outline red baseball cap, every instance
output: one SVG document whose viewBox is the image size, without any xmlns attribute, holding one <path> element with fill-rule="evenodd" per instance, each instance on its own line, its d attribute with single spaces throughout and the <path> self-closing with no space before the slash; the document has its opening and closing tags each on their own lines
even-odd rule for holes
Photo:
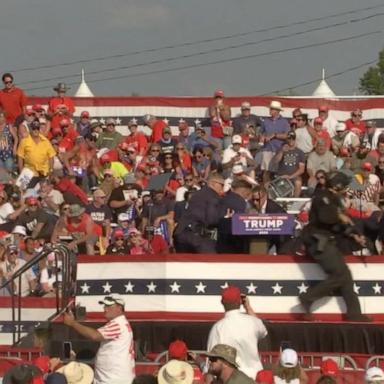
<svg viewBox="0 0 384 384">
<path fill-rule="evenodd" d="M 273 374 L 271 370 L 267 370 L 263 369 L 258 372 L 256 376 L 256 382 L 259 384 L 273 384 L 274 380 L 273 378 Z"/>
<path fill-rule="evenodd" d="M 54 129 L 53 127 L 51 132 L 53 136 L 62 135 L 62 131 L 59 127 L 55 127 Z"/>
<path fill-rule="evenodd" d="M 45 111 L 45 110 L 42 106 L 41 104 L 36 104 L 32 106 L 32 110 L 35 111 Z"/>
<path fill-rule="evenodd" d="M 124 231 L 121 229 L 117 229 L 113 234 L 114 238 L 120 237 L 124 237 Z"/>
<path fill-rule="evenodd" d="M 81 118 L 85 117 L 83 118 L 89 118 L 90 116 L 89 112 L 87 111 L 82 111 L 80 115 Z"/>
<path fill-rule="evenodd" d="M 25 111 L 25 114 L 28 115 L 34 115 L 35 111 L 31 108 L 27 108 Z"/>
<path fill-rule="evenodd" d="M 106 153 L 102 155 L 100 159 L 100 163 L 103 164 L 108 163 L 106 162 L 111 162 L 111 158 L 108 153 Z"/>
<path fill-rule="evenodd" d="M 129 146 L 129 144 L 125 142 L 123 142 L 119 144 L 119 148 L 123 150 L 127 150 Z"/>
<path fill-rule="evenodd" d="M 175 340 L 174 342 L 170 343 L 168 350 L 169 359 L 179 359 L 184 360 L 187 358 L 188 350 L 187 346 L 185 342 L 181 340 Z"/>
<path fill-rule="evenodd" d="M 69 126 L 70 124 L 70 120 L 65 118 L 66 119 L 62 119 L 60 122 L 60 125 L 63 126 Z"/>
<path fill-rule="evenodd" d="M 26 200 L 26 204 L 29 205 L 37 205 L 38 203 L 38 199 L 35 197 L 28 197 Z"/>
<path fill-rule="evenodd" d="M 337 376 L 339 372 L 339 369 L 337 364 L 334 360 L 330 359 L 325 359 L 327 360 L 322 361 L 320 370 L 323 375 L 332 376 Z"/>
<path fill-rule="evenodd" d="M 229 286 L 223 290 L 222 295 L 222 303 L 233 303 L 240 304 L 241 302 L 241 293 L 239 288 L 235 286 Z"/>
<path fill-rule="evenodd" d="M 214 94 L 215 99 L 216 97 L 220 97 L 223 98 L 224 96 L 224 91 L 219 89 L 215 91 Z"/>
<path fill-rule="evenodd" d="M 361 169 L 367 171 L 371 172 L 373 168 L 373 166 L 370 162 L 366 161 L 367 162 L 363 162 L 361 166 Z"/>
<path fill-rule="evenodd" d="M 314 124 L 323 124 L 323 121 L 321 117 L 316 117 L 314 120 Z"/>
<path fill-rule="evenodd" d="M 329 109 L 329 107 L 328 106 L 323 104 L 324 105 L 320 105 L 318 109 L 320 111 L 328 111 Z"/>
</svg>

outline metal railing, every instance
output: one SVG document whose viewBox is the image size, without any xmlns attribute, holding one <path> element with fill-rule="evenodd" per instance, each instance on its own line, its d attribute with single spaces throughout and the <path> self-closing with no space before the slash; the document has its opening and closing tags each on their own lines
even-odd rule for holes
<svg viewBox="0 0 384 384">
<path fill-rule="evenodd" d="M 384 355 L 373 355 L 375 356 L 371 356 L 366 363 L 366 369 L 368 369 L 372 366 L 376 366 L 381 367 L 384 362 Z"/>
<path fill-rule="evenodd" d="M 38 264 L 41 260 L 45 259 L 49 255 L 53 253 L 54 257 L 56 288 L 55 286 L 56 312 L 52 315 L 55 316 L 64 310 L 68 305 L 75 292 L 75 254 L 64 244 L 59 244 L 53 245 L 47 244 L 41 251 L 14 273 L 10 279 L 0 286 L 0 290 L 5 287 L 11 292 L 12 314 L 12 337 L 13 345 L 17 345 L 21 339 L 21 329 L 22 289 L 22 275 L 31 268 Z"/>
</svg>

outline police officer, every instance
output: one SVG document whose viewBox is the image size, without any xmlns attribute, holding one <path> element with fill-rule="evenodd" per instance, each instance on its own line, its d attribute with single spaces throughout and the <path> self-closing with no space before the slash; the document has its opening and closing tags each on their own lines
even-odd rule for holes
<svg viewBox="0 0 384 384">
<path fill-rule="evenodd" d="M 220 218 L 219 203 L 223 194 L 224 182 L 222 175 L 216 173 L 209 176 L 206 186 L 193 194 L 186 212 L 182 215 L 174 232 L 174 245 L 177 252 L 206 253 L 216 253 L 216 230 Z"/>
<path fill-rule="evenodd" d="M 350 178 L 343 173 L 339 172 L 331 176 L 328 182 L 328 188 L 321 191 L 313 198 L 309 218 L 309 223 L 303 232 L 303 240 L 307 250 L 307 254 L 311 256 L 321 267 L 327 275 L 326 279 L 314 286 L 310 287 L 306 293 L 300 295 L 299 299 L 309 317 L 311 304 L 315 301 L 323 297 L 331 295 L 335 290 L 339 289 L 345 301 L 347 309 L 346 318 L 351 321 L 369 321 L 368 317 L 362 315 L 359 301 L 354 289 L 353 281 L 351 273 L 337 244 L 337 237 L 342 236 L 349 236 L 362 246 L 365 244 L 365 238 L 355 231 L 352 220 L 344 213 L 341 198 L 350 182 Z"/>
<path fill-rule="evenodd" d="M 220 217 L 218 228 L 218 232 L 217 249 L 218 253 L 235 253 L 237 254 L 248 253 L 249 247 L 248 236 L 240 236 L 232 235 L 232 215 L 236 213 L 245 213 L 247 208 L 247 202 L 251 195 L 252 186 L 246 180 L 236 180 L 232 182 L 231 189 L 220 202 Z"/>
</svg>

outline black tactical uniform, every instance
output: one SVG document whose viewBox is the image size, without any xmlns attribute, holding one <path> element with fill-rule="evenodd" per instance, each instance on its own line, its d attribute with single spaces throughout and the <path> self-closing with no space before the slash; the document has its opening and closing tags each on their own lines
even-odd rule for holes
<svg viewBox="0 0 384 384">
<path fill-rule="evenodd" d="M 352 230 L 352 227 L 347 227 L 340 222 L 339 214 L 342 210 L 342 204 L 339 196 L 328 189 L 323 190 L 325 191 L 320 191 L 313 199 L 309 216 L 309 223 L 303 232 L 303 239 L 308 255 L 314 259 L 321 267 L 328 276 L 325 280 L 312 287 L 309 288 L 307 292 L 299 296 L 300 301 L 308 313 L 312 303 L 320 298 L 334 294 L 334 290 L 340 290 L 341 294 L 345 301 L 347 308 L 347 320 L 358 321 L 367 321 L 366 317 L 362 315 L 359 301 L 354 289 L 353 279 L 351 273 L 337 244 L 337 237 L 347 232 Z M 345 187 L 348 183 L 343 182 L 343 176 L 336 176 L 336 180 L 333 181 L 333 187 L 339 179 Z"/>
<path fill-rule="evenodd" d="M 219 205 L 221 197 L 211 188 L 207 186 L 194 193 L 189 203 L 188 208 L 179 221 L 174 233 L 174 244 L 177 252 L 206 253 L 216 253 L 216 237 L 215 235 L 220 216 Z"/>
</svg>

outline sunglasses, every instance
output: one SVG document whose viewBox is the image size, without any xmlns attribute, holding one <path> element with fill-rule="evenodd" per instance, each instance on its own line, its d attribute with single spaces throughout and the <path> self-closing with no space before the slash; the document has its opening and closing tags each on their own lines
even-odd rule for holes
<svg viewBox="0 0 384 384">
<path fill-rule="evenodd" d="M 377 163 L 381 164 L 384 164 L 384 161 L 380 161 Z"/>
<path fill-rule="evenodd" d="M 70 207 L 63 207 L 62 210 L 65 211 L 70 209 Z"/>
<path fill-rule="evenodd" d="M 4 81 L 4 84 L 11 84 L 14 82 L 12 81 Z"/>
<path fill-rule="evenodd" d="M 17 255 L 17 252 L 15 251 L 10 251 L 9 254 L 12 255 Z"/>
<path fill-rule="evenodd" d="M 187 182 L 193 181 L 193 178 L 185 178 L 185 181 L 189 181 Z"/>
<path fill-rule="evenodd" d="M 318 180 L 326 179 L 325 178 L 325 176 L 319 176 L 315 178 Z"/>
<path fill-rule="evenodd" d="M 177 150 L 184 150 L 184 147 L 176 147 Z"/>
<path fill-rule="evenodd" d="M 39 205 L 37 204 L 30 204 L 27 206 L 32 207 L 36 207 Z"/>
<path fill-rule="evenodd" d="M 172 156 L 166 156 L 165 159 L 172 159 Z"/>
<path fill-rule="evenodd" d="M 152 149 L 151 152 L 160 152 L 160 150 L 156 149 Z"/>
<path fill-rule="evenodd" d="M 124 237 L 120 237 L 115 239 L 117 241 L 124 241 L 125 240 Z"/>
<path fill-rule="evenodd" d="M 133 151 L 127 151 L 128 154 L 135 154 L 135 152 Z"/>
<path fill-rule="evenodd" d="M 304 119 L 296 119 L 296 121 L 304 121 Z"/>
<path fill-rule="evenodd" d="M 362 117 L 362 114 L 352 114 L 353 117 Z"/>
</svg>

